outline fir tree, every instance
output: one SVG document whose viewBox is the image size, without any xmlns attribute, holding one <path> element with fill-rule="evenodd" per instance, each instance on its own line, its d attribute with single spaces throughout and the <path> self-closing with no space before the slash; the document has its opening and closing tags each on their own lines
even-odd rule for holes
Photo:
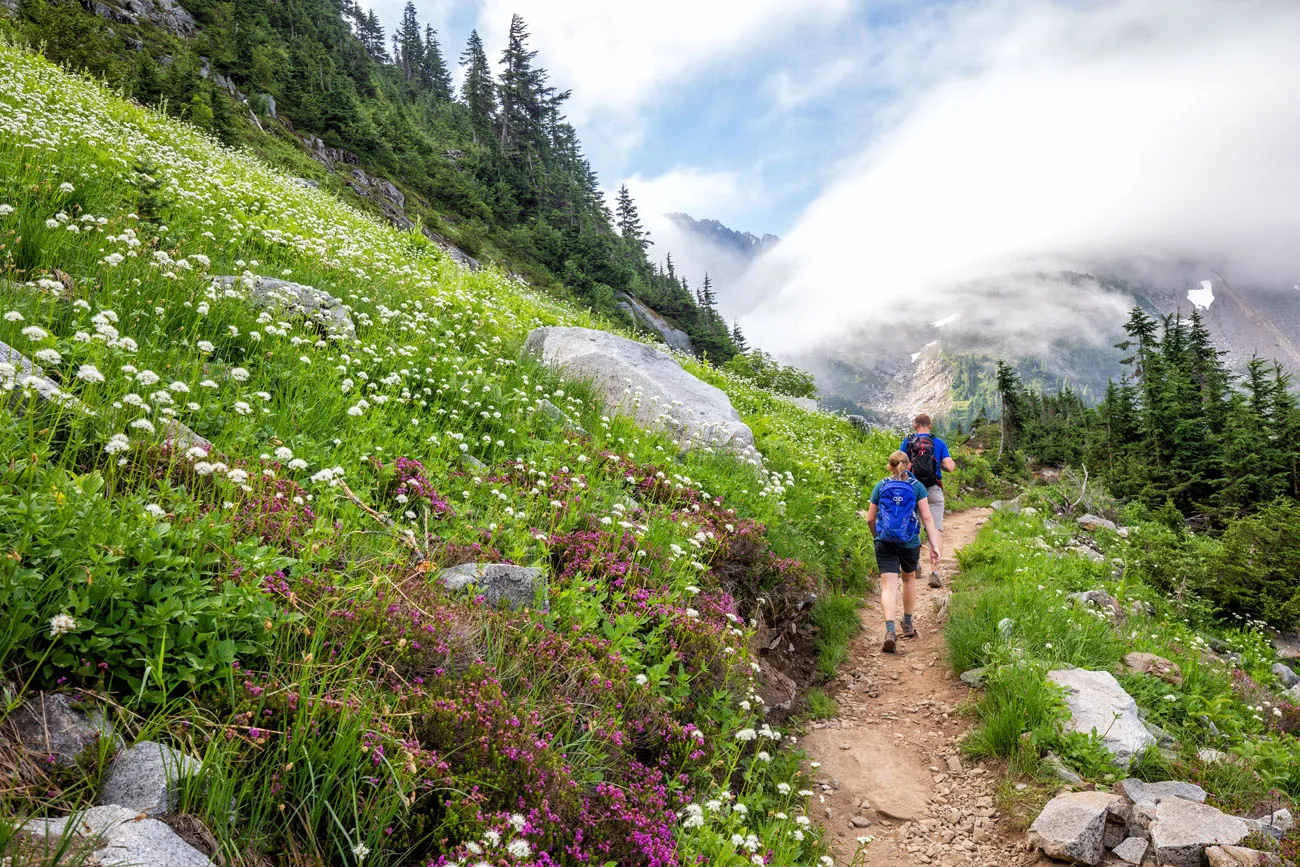
<svg viewBox="0 0 1300 867">
<path fill-rule="evenodd" d="M 424 52 L 420 70 L 420 76 L 423 83 L 431 89 L 435 97 L 441 101 L 450 101 L 452 97 L 452 81 L 441 51 L 436 32 L 431 25 L 425 25 Z"/>
<path fill-rule="evenodd" d="M 420 74 L 425 55 L 425 47 L 422 39 L 415 6 L 412 0 L 408 0 L 404 8 L 400 24 L 393 36 L 395 62 L 401 69 L 407 81 L 415 80 Z"/>
<path fill-rule="evenodd" d="M 732 331 L 732 340 L 739 352 L 742 353 L 749 351 L 749 345 L 742 331 L 738 321 L 734 321 Z"/>
<path fill-rule="evenodd" d="M 461 100 L 467 106 L 474 143 L 485 142 L 490 137 L 497 110 L 495 87 L 482 41 L 476 30 L 472 30 L 465 49 L 460 58 L 460 65 L 466 69 L 461 91 Z"/>
<path fill-rule="evenodd" d="M 648 239 L 648 234 L 642 226 L 636 206 L 626 185 L 620 185 L 616 205 L 616 224 L 620 233 L 624 240 L 636 246 L 640 251 L 644 251 L 651 243 Z M 668 265 L 670 274 L 672 273 L 671 258 Z"/>
</svg>

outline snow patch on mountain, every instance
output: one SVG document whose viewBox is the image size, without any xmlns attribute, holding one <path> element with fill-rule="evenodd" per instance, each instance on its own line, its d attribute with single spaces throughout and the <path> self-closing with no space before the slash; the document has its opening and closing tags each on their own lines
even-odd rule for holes
<svg viewBox="0 0 1300 867">
<path fill-rule="evenodd" d="M 1187 298 L 1197 309 L 1208 310 L 1215 299 L 1212 280 L 1201 280 L 1199 289 L 1189 289 L 1187 292 Z"/>
</svg>

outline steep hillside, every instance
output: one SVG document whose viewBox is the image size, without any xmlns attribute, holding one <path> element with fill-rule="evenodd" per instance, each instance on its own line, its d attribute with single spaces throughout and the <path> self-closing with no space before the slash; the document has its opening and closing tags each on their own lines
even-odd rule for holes
<svg viewBox="0 0 1300 867">
<path fill-rule="evenodd" d="M 506 46 L 485 46 L 474 32 L 458 58 L 466 73 L 456 93 L 449 70 L 456 57 L 410 3 L 390 41 L 374 13 L 352 2 L 317 0 L 288 4 L 206 0 L 106 0 L 94 3 L 18 0 L 0 6 L 0 28 L 57 62 L 91 72 L 145 104 L 158 106 L 207 130 L 227 144 L 242 144 L 311 186 L 321 186 L 405 230 L 415 228 L 470 268 L 483 259 L 513 272 L 545 291 L 615 317 L 620 294 L 671 301 L 673 310 L 659 310 L 717 362 L 736 353 L 728 331 L 686 291 L 657 271 L 647 258 L 634 200 L 624 191 L 616 203 L 606 203 L 578 136 L 562 112 L 569 95 L 549 84 L 522 18 L 514 16 Z"/>
<path fill-rule="evenodd" d="M 566 380 L 521 349 L 535 327 L 603 323 L 492 268 L 467 272 L 418 231 L 400 231 L 184 124 L 124 100 L 21 49 L 0 43 L 0 455 L 0 667 L 4 680 L 0 848 L 25 845 L 12 820 L 66 815 L 112 795 L 120 762 L 162 746 L 202 761 L 202 772 L 154 795 L 184 838 L 233 865 L 370 864 L 811 864 L 823 853 L 796 758 L 778 727 L 822 655 L 834 662 L 871 568 L 870 540 L 854 509 L 892 444 L 695 364 L 691 370 L 724 389 L 752 430 L 762 464 L 635 425 L 594 385 Z M 80 722 L 86 741 L 53 756 L 41 723 L 57 705 Z M 142 834 L 172 832 L 111 799 L 93 817 L 126 813 Z M 95 737 L 85 715 L 104 711 L 114 736 Z"/>
</svg>

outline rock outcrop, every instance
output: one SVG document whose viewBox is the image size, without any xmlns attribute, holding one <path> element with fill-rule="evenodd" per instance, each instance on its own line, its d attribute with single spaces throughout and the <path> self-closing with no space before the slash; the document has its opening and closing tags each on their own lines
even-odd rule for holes
<svg viewBox="0 0 1300 867">
<path fill-rule="evenodd" d="M 1232 867 L 1242 864 L 1272 863 L 1264 860 L 1251 860 L 1261 853 L 1234 849 L 1257 824 L 1222 812 L 1203 803 L 1207 794 L 1200 786 L 1178 781 L 1150 783 L 1129 779 L 1116 784 L 1111 794 L 1093 791 L 1062 794 L 1050 801 L 1030 828 L 1029 842 L 1050 857 L 1090 865 L 1123 863 L 1157 865 L 1164 867 L 1199 867 L 1205 862 Z"/>
<path fill-rule="evenodd" d="M 242 277 L 230 276 L 219 276 L 212 278 L 214 284 L 228 288 L 242 287 L 247 293 L 248 300 L 256 307 L 283 310 L 291 314 L 308 320 L 317 326 L 328 339 L 351 340 L 356 338 L 355 326 L 345 303 L 326 292 L 306 285 L 280 279 L 246 275 Z"/>
<path fill-rule="evenodd" d="M 545 597 L 546 579 L 543 569 L 501 563 L 483 564 L 466 563 L 444 570 L 437 577 L 446 589 L 454 591 L 470 590 L 491 605 L 519 608 L 529 608 L 540 607 L 543 612 L 550 609 Z"/>
<path fill-rule="evenodd" d="M 1058 796 L 1049 802 L 1029 830 L 1028 841 L 1052 858 L 1091 865 L 1099 865 L 1105 852 L 1104 839 L 1109 823 L 1121 828 L 1126 827 L 1129 807 L 1122 796 L 1098 792 L 1077 792 Z"/>
<path fill-rule="evenodd" d="M 111 726 L 98 709 L 87 710 L 71 696 L 59 693 L 38 693 L 28 699 L 9 716 L 0 734 L 17 742 L 28 752 L 40 757 L 47 763 L 58 768 L 70 768 L 76 765 L 78 759 L 96 749 L 101 739 L 115 737 Z"/>
<path fill-rule="evenodd" d="M 98 845 L 93 854 L 96 863 L 105 867 L 210 867 L 212 860 L 189 845 L 169 827 L 158 819 L 140 818 L 139 812 L 122 806 L 113 805 L 96 807 L 73 817 L 29 821 L 22 827 L 24 832 L 46 839 L 62 837 L 70 820 L 76 819 L 76 829 L 84 834 L 97 838 Z"/>
<path fill-rule="evenodd" d="M 1085 734 L 1097 733 L 1108 750 L 1120 764 L 1128 765 L 1146 749 L 1156 744 L 1156 740 L 1143 725 L 1134 700 L 1110 673 L 1080 669 L 1065 669 L 1048 672 L 1048 679 L 1066 689 L 1066 704 L 1072 716 L 1068 724 L 1072 730 Z"/>
<path fill-rule="evenodd" d="M 101 788 L 99 799 L 100 805 L 126 807 L 138 813 L 160 815 L 169 813 L 175 808 L 178 796 L 178 784 L 182 779 L 197 774 L 201 769 L 201 762 L 162 744 L 152 741 L 142 741 L 119 753 L 114 759 Z"/>
<path fill-rule="evenodd" d="M 16 350 L 0 341 L 0 395 L 8 394 L 8 404 L 11 411 L 21 417 L 28 408 L 36 403 L 58 403 L 69 409 L 88 414 L 92 411 L 73 395 L 62 390 L 59 385 L 45 375 L 41 368 Z M 197 446 L 207 451 L 212 451 L 212 444 L 180 422 L 173 419 L 162 424 L 165 442 L 182 450 Z"/>
<path fill-rule="evenodd" d="M 689 337 L 685 332 L 672 326 L 663 316 L 633 296 L 626 293 L 617 293 L 617 307 L 628 315 L 635 326 L 657 334 L 664 343 L 674 350 L 693 355 L 694 349 Z"/>
<path fill-rule="evenodd" d="M 1218 845 L 1236 846 L 1248 835 L 1249 829 L 1242 819 L 1225 814 L 1212 807 L 1175 797 L 1162 800 L 1157 807 L 1155 819 L 1150 826 L 1150 840 L 1157 862 L 1168 867 L 1200 867 L 1206 847 Z"/>
<path fill-rule="evenodd" d="M 688 373 L 669 354 L 642 343 L 597 330 L 572 327 L 542 327 L 528 334 L 525 352 L 558 369 L 568 377 L 590 381 L 598 391 L 607 412 L 628 414 L 640 425 L 668 430 L 683 448 L 710 447 L 732 452 L 758 463 L 759 459 L 750 428 L 743 422 L 724 392 Z"/>
</svg>

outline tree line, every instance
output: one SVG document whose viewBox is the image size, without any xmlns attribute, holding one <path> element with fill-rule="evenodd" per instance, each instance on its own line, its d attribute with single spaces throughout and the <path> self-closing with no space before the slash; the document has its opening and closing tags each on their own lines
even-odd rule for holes
<svg viewBox="0 0 1300 867">
<path fill-rule="evenodd" d="M 669 260 L 656 262 L 630 192 L 623 186 L 611 211 L 564 107 L 572 92 L 555 87 L 533 48 L 524 18 L 514 15 L 495 67 L 479 33 L 473 31 L 455 61 L 463 71 L 460 88 L 454 88 L 450 60 L 435 28 L 420 21 L 415 4 L 408 1 L 396 29 L 388 35 L 375 13 L 352 0 L 300 0 L 270 4 L 255 0 L 187 0 L 185 6 L 200 26 L 193 37 L 180 37 L 148 24 L 110 22 L 67 0 L 20 0 L 14 33 L 56 61 L 92 72 L 142 102 L 181 115 L 232 144 L 243 144 L 288 167 L 307 165 L 297 134 L 309 134 L 356 154 L 362 166 L 393 179 L 407 192 L 407 210 L 472 254 L 495 256 L 537 284 L 616 317 L 618 293 L 637 295 L 688 333 L 700 354 L 720 365 L 746 348 L 742 332 L 719 315 L 709 278 L 694 292 Z M 249 98 L 242 106 L 217 79 L 217 74 Z M 268 122 L 272 103 L 278 118 Z"/>
<path fill-rule="evenodd" d="M 1252 357 L 1239 375 L 1227 367 L 1198 311 L 1155 318 L 1136 306 L 1125 324 L 1126 339 L 1117 344 L 1125 375 L 1108 385 L 1104 398 L 1094 407 L 1068 388 L 1049 395 L 1024 387 L 1014 369 L 1002 362 L 997 367 L 997 390 L 1002 412 L 999 427 L 1000 458 L 1005 466 L 1027 458 L 1046 464 L 1084 466 L 1115 495 L 1158 509 L 1170 507 L 1186 518 L 1217 529 L 1277 501 L 1300 502 L 1300 410 L 1289 373 L 1278 363 Z"/>
</svg>

